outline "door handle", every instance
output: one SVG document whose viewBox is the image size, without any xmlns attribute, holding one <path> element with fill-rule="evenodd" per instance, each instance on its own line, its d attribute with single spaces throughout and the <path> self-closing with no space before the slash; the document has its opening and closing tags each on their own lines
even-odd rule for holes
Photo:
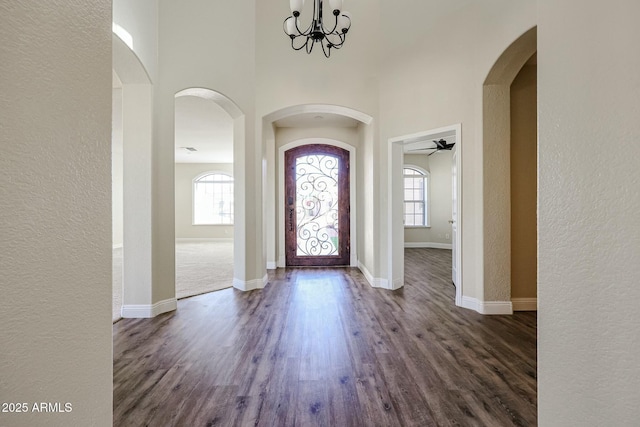
<svg viewBox="0 0 640 427">
<path fill-rule="evenodd" d="M 293 215 L 294 209 L 290 208 L 289 211 L 289 231 L 293 231 Z"/>
</svg>

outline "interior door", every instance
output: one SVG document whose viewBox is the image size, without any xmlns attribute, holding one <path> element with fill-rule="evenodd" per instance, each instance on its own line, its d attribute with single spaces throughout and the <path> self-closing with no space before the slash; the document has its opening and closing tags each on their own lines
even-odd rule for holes
<svg viewBox="0 0 640 427">
<path fill-rule="evenodd" d="M 347 266 L 350 262 L 350 234 L 349 151 L 337 147 L 319 144 L 312 144 L 294 148 L 285 152 L 285 228 L 286 262 L 287 266 Z"/>
<path fill-rule="evenodd" d="M 456 244 L 457 240 L 457 218 L 458 214 L 457 209 L 457 166 L 456 162 L 457 158 L 457 153 L 454 145 L 452 159 L 452 217 L 450 222 L 452 229 L 451 233 L 452 243 L 452 281 L 457 287 L 456 280 L 456 275 L 458 266 L 456 262 L 457 258 L 456 254 L 458 249 Z"/>
</svg>

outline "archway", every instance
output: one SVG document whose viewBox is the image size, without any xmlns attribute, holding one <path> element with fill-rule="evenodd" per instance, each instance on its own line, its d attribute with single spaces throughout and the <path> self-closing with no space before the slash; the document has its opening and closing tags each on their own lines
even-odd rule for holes
<svg viewBox="0 0 640 427">
<path fill-rule="evenodd" d="M 537 32 L 535 26 L 515 40 L 500 56 L 486 77 L 483 86 L 483 204 L 484 293 L 483 298 L 486 307 L 490 307 L 486 314 L 511 314 L 513 310 L 511 300 L 511 223 L 510 166 L 511 122 L 510 118 L 511 98 L 510 91 L 512 82 L 525 64 L 537 50 Z"/>
<path fill-rule="evenodd" d="M 351 194 L 352 239 L 351 264 L 360 268 L 371 285 L 376 286 L 381 281 L 372 272 L 376 266 L 374 262 L 374 202 L 377 197 L 372 186 L 364 186 L 363 183 L 373 175 L 373 142 L 372 117 L 364 113 L 347 107 L 322 104 L 289 106 L 263 117 L 262 129 L 264 169 L 263 174 L 266 178 L 263 190 L 266 212 L 264 224 L 268 270 L 284 266 L 284 234 L 283 191 L 280 187 L 282 180 L 283 149 L 311 143 L 323 143 L 343 147 L 351 152 L 351 185 L 354 190 Z"/>
<path fill-rule="evenodd" d="M 163 312 L 175 309 L 175 300 L 159 305 L 154 305 L 152 299 L 152 209 L 151 205 L 152 183 L 152 98 L 153 94 L 152 83 L 147 72 L 138 57 L 121 38 L 114 33 L 112 38 L 113 52 L 113 71 L 119 86 L 122 151 L 122 176 L 117 177 L 122 183 L 122 225 L 122 282 L 121 307 L 120 312 L 122 317 L 151 317 Z"/>
<path fill-rule="evenodd" d="M 179 91 L 175 94 L 176 98 L 190 96 L 212 101 L 224 110 L 233 120 L 233 170 L 239 173 L 234 173 L 234 218 L 233 241 L 233 287 L 244 291 L 264 287 L 265 279 L 250 281 L 244 280 L 246 268 L 245 215 L 244 197 L 246 192 L 246 185 L 242 171 L 244 163 L 242 158 L 245 146 L 245 115 L 233 100 L 221 93 L 211 89 L 199 87 L 191 87 Z"/>
<path fill-rule="evenodd" d="M 233 247 L 234 231 L 234 116 L 239 117 L 241 113 L 235 104 L 219 93 L 206 88 L 190 88 L 176 93 L 174 102 L 175 130 L 175 156 L 174 177 L 175 181 L 176 297 L 182 298 L 222 289 L 233 285 L 234 271 Z"/>
</svg>

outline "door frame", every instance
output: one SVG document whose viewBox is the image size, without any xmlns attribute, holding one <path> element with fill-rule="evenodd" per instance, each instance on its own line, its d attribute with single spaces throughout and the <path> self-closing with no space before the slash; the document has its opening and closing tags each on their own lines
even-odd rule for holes
<svg viewBox="0 0 640 427">
<path fill-rule="evenodd" d="M 402 188 L 404 145 L 418 141 L 435 139 L 441 134 L 455 133 L 456 148 L 457 188 L 457 207 L 458 225 L 455 245 L 457 249 L 455 262 L 457 267 L 456 272 L 456 287 L 455 304 L 463 307 L 462 254 L 463 250 L 462 243 L 463 228 L 462 189 L 462 151 L 461 146 L 462 140 L 461 123 L 452 125 L 407 135 L 392 138 L 388 140 L 388 218 L 388 253 L 388 281 L 390 289 L 398 289 L 404 285 L 404 240 Z"/>
<path fill-rule="evenodd" d="M 341 267 L 350 265 L 350 173 L 349 151 L 333 145 L 317 144 L 311 144 L 297 147 L 285 151 L 285 187 L 287 215 L 285 229 L 285 244 L 286 262 L 288 267 L 299 266 L 312 266 Z M 300 240 L 300 221 L 305 219 L 299 217 L 300 210 L 304 211 L 300 204 L 298 182 L 300 178 L 297 169 L 298 159 L 318 155 L 322 158 L 332 158 L 337 160 L 337 189 L 336 212 L 338 216 L 338 243 L 337 254 L 329 255 L 299 255 L 298 251 Z M 314 181 L 304 181 L 307 185 L 312 183 L 314 190 L 316 189 Z M 319 239 L 321 234 L 315 234 L 314 238 Z M 306 228 L 307 232 L 312 231 Z"/>
<path fill-rule="evenodd" d="M 350 145 L 341 141 L 327 138 L 304 138 L 284 145 L 278 148 L 278 215 L 277 222 L 278 228 L 277 232 L 278 236 L 278 256 L 277 267 L 282 268 L 286 267 L 285 223 L 285 152 L 293 148 L 305 145 L 320 144 L 333 146 L 341 148 L 349 152 L 350 205 L 350 256 L 349 267 L 358 267 L 357 256 L 357 226 L 356 219 L 357 215 L 356 196 L 356 147 Z"/>
</svg>

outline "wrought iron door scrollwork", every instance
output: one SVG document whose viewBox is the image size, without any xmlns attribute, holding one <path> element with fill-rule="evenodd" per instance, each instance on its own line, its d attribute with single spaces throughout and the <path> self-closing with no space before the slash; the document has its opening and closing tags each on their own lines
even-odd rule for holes
<svg viewBox="0 0 640 427">
<path fill-rule="evenodd" d="M 339 224 L 338 201 L 338 188 L 339 158 L 329 155 L 309 155 L 296 158 L 296 190 L 297 256 L 322 256 L 339 254 L 338 234 Z"/>
</svg>

